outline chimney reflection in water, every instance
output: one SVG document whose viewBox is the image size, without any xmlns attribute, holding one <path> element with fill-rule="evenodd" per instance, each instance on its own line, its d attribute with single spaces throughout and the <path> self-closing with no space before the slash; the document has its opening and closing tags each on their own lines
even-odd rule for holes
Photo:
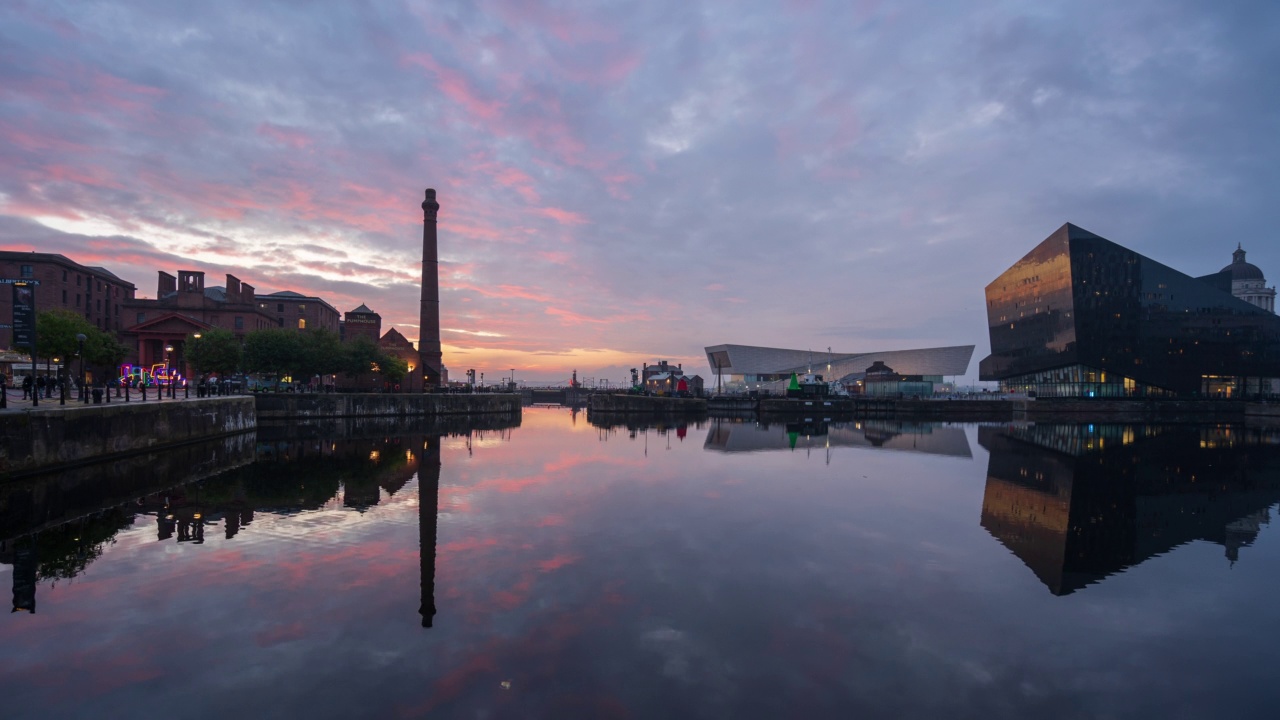
<svg viewBox="0 0 1280 720">
<path fill-rule="evenodd" d="M 434 597 L 439 482 L 441 469 L 440 446 L 440 436 L 426 436 L 423 443 L 423 449 L 419 456 L 418 476 L 419 480 L 419 513 L 421 600 L 420 613 L 422 617 L 422 628 L 432 627 L 436 609 Z"/>
</svg>

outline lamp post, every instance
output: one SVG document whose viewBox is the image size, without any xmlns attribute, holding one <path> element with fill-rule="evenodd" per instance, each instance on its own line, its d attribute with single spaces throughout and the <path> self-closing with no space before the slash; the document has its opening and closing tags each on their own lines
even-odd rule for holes
<svg viewBox="0 0 1280 720">
<path fill-rule="evenodd" d="M 193 362 L 196 367 L 197 387 L 197 396 L 202 397 L 204 387 L 202 373 L 199 366 L 200 362 L 199 353 L 199 343 L 202 335 L 199 331 L 193 334 L 194 341 L 193 356 Z"/>
<path fill-rule="evenodd" d="M 58 366 L 56 381 L 60 391 L 60 405 L 65 405 L 66 397 L 64 378 L 64 368 L 61 367 L 61 362 L 59 358 L 53 358 L 54 364 Z"/>
<path fill-rule="evenodd" d="M 76 337 L 78 344 L 78 351 L 80 363 L 80 377 L 79 382 L 80 386 L 79 390 L 82 403 L 88 403 L 88 394 L 86 390 L 85 383 L 84 352 L 83 354 L 84 344 L 87 337 L 84 333 L 78 333 Z"/>
<path fill-rule="evenodd" d="M 165 376 L 169 383 L 170 387 L 172 387 L 172 371 L 170 358 L 174 349 L 171 344 L 166 344 L 165 349 Z M 159 398 L 163 398 L 165 388 L 162 385 L 158 390 Z"/>
</svg>

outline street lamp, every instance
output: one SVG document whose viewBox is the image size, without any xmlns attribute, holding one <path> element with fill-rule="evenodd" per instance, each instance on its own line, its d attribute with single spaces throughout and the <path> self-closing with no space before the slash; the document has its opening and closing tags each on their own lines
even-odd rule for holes
<svg viewBox="0 0 1280 720">
<path fill-rule="evenodd" d="M 172 388 L 172 371 L 170 358 L 174 348 L 171 344 L 167 344 L 164 349 L 165 351 L 165 375 L 169 383 L 170 388 Z M 164 392 L 164 388 L 162 385 L 159 389 L 159 394 L 162 399 Z"/>
<path fill-rule="evenodd" d="M 204 389 L 203 382 L 202 372 L 199 367 L 199 342 L 203 333 L 197 332 L 193 334 L 194 342 L 193 359 L 197 372 L 197 396 L 201 398 Z"/>
<path fill-rule="evenodd" d="M 54 364 L 58 366 L 57 376 L 56 381 L 60 391 L 60 405 L 65 405 L 66 396 L 65 389 L 65 384 L 63 380 L 64 369 L 62 368 L 60 359 L 55 357 L 53 360 Z"/>
<path fill-rule="evenodd" d="M 88 394 L 85 387 L 85 379 L 84 356 L 83 350 L 85 341 L 88 337 L 84 334 L 79 332 L 76 336 L 79 348 L 78 352 L 80 361 L 80 391 L 82 403 L 88 403 Z"/>
</svg>

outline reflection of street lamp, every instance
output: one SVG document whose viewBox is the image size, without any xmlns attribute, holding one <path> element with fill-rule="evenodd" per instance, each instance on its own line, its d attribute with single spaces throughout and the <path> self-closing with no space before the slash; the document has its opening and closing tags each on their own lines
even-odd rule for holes
<svg viewBox="0 0 1280 720">
<path fill-rule="evenodd" d="M 88 395 L 85 386 L 85 379 L 84 356 L 83 350 L 85 341 L 87 337 L 84 333 L 76 334 L 79 348 L 80 368 L 80 391 L 82 403 L 88 403 Z"/>
<path fill-rule="evenodd" d="M 172 388 L 172 371 L 170 357 L 174 349 L 173 345 L 167 344 L 164 349 L 165 351 L 165 375 L 169 383 L 170 388 Z M 162 385 L 159 389 L 159 396 L 162 398 L 164 394 L 164 388 Z"/>
</svg>

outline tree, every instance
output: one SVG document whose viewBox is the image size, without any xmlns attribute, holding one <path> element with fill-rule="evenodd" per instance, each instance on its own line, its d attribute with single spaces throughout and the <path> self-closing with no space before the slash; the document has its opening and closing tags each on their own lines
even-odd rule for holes
<svg viewBox="0 0 1280 720">
<path fill-rule="evenodd" d="M 112 368 L 118 368 L 123 361 L 129 354 L 129 348 L 122 343 L 114 336 L 108 333 L 100 331 L 94 335 L 89 335 L 85 349 L 86 359 L 91 363 Z"/>
<path fill-rule="evenodd" d="M 298 368 L 299 379 L 309 379 L 313 376 L 335 374 L 344 370 L 344 349 L 338 335 L 330 331 L 320 329 L 306 332 L 300 334 L 300 344 L 301 356 Z"/>
<path fill-rule="evenodd" d="M 362 336 L 345 343 L 343 357 L 342 369 L 346 374 L 354 377 L 358 383 L 365 374 L 371 372 L 377 364 L 382 354 L 381 350 L 371 339 Z"/>
<path fill-rule="evenodd" d="M 78 313 L 62 309 L 54 309 L 38 313 L 36 321 L 37 344 L 38 354 L 46 358 L 59 357 L 69 366 L 71 359 L 77 356 L 81 346 L 77 336 L 82 334 L 86 337 L 83 346 L 85 364 L 112 369 L 117 368 L 129 352 L 129 348 L 118 341 L 115 336 L 99 329 Z"/>
<path fill-rule="evenodd" d="M 214 328 L 202 333 L 200 339 L 190 336 L 186 339 L 184 347 L 189 349 L 190 354 L 188 360 L 194 369 L 202 375 L 211 373 L 223 377 L 231 374 L 240 368 L 243 357 L 243 350 L 240 342 L 230 330 Z"/>
<path fill-rule="evenodd" d="M 296 331 L 280 329 L 269 329 L 252 332 L 246 336 L 243 352 L 243 362 L 246 370 L 271 376 L 277 379 L 299 369 L 301 353 L 301 339 Z"/>
<path fill-rule="evenodd" d="M 39 355 L 46 358 L 55 357 L 66 359 L 76 356 L 79 350 L 78 334 L 86 335 L 86 350 L 90 345 L 90 340 L 102 332 L 78 313 L 62 309 L 54 309 L 37 313 L 36 322 L 37 350 Z"/>
<path fill-rule="evenodd" d="M 385 353 L 379 348 L 379 357 L 376 362 L 383 378 L 392 383 L 398 383 L 404 378 L 408 371 L 408 362 L 396 356 Z"/>
</svg>

